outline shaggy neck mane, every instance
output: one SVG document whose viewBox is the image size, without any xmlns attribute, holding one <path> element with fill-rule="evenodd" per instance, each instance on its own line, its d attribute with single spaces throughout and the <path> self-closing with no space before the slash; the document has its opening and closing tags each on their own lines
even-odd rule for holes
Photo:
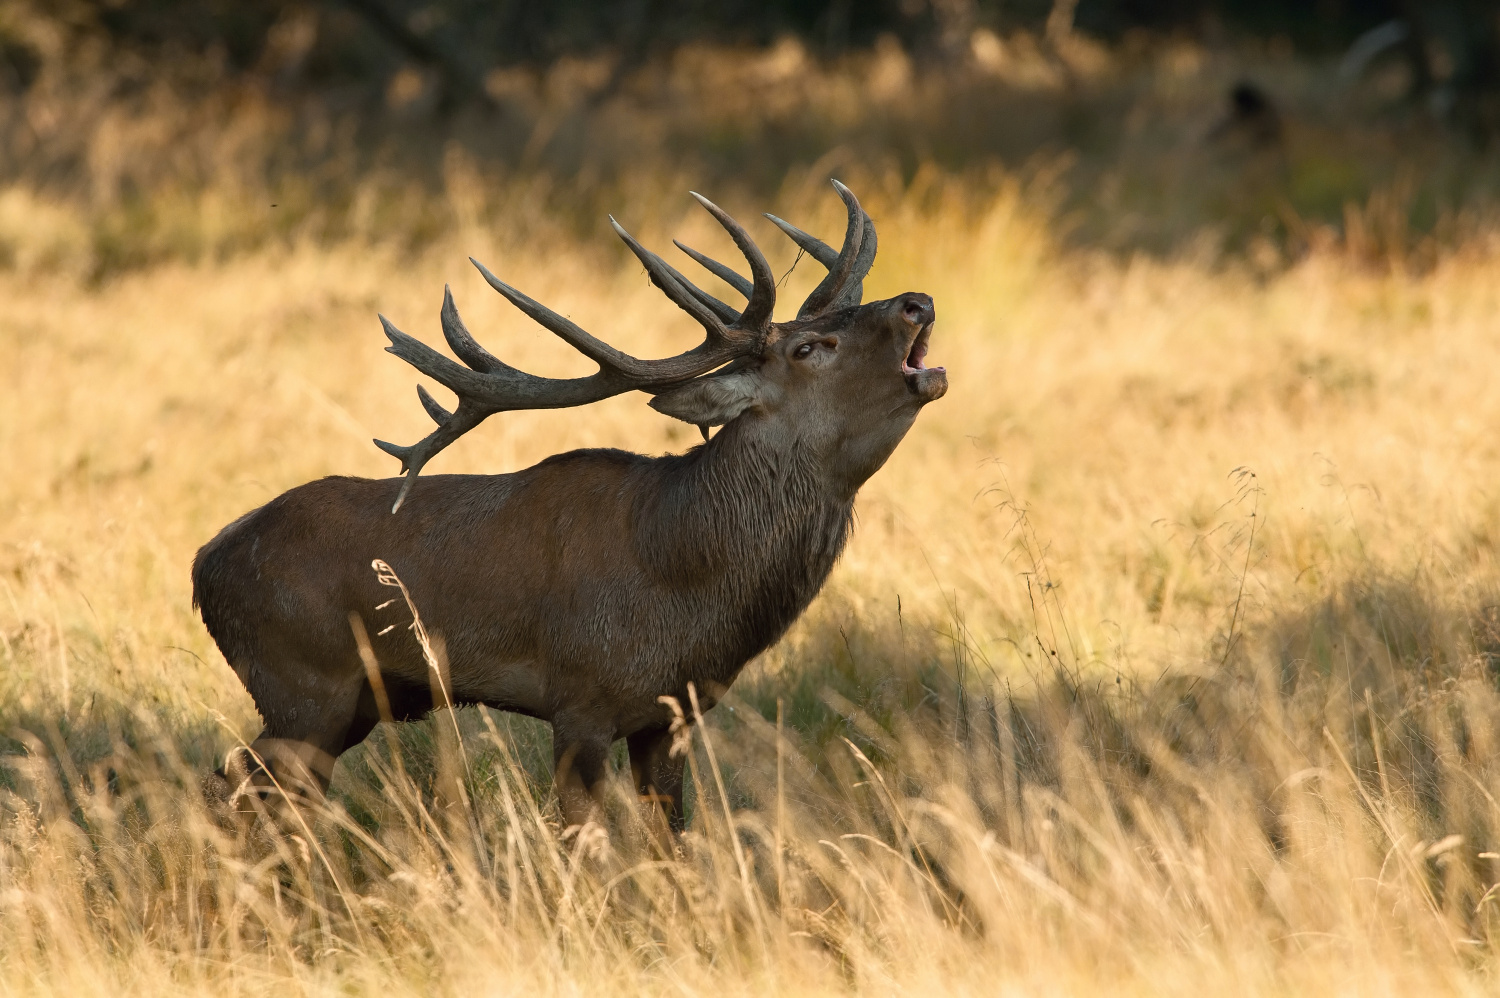
<svg viewBox="0 0 1500 998">
<path fill-rule="evenodd" d="M 642 560 L 665 584 L 700 595 L 709 644 L 716 646 L 709 658 L 740 663 L 774 643 L 816 595 L 842 552 L 852 524 L 853 497 L 833 487 L 819 471 L 818 457 L 799 440 L 774 445 L 753 422 L 740 419 L 724 427 L 711 441 L 682 455 L 663 458 L 668 467 L 660 488 L 637 508 Z"/>
</svg>

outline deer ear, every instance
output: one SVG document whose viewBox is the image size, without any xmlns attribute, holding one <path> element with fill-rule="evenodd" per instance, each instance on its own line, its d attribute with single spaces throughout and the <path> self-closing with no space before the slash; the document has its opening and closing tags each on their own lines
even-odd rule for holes
<svg viewBox="0 0 1500 998">
<path fill-rule="evenodd" d="M 760 379 L 752 372 L 746 371 L 714 377 L 704 377 L 657 395 L 649 401 L 650 406 L 658 411 L 683 421 L 703 427 L 728 423 L 760 400 Z"/>
</svg>

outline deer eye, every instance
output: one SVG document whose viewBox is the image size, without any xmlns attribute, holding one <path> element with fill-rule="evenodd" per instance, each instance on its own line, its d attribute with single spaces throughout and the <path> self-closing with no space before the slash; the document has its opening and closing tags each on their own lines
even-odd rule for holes
<svg viewBox="0 0 1500 998">
<path fill-rule="evenodd" d="M 809 357 L 813 351 L 815 343 L 805 343 L 796 348 L 793 354 L 793 357 L 800 360 Z"/>
</svg>

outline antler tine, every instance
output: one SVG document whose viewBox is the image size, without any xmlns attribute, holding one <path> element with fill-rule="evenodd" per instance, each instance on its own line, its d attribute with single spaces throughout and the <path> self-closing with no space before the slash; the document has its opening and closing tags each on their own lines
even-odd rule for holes
<svg viewBox="0 0 1500 998">
<path fill-rule="evenodd" d="M 598 339 L 565 317 L 555 312 L 499 279 L 481 263 L 471 257 L 470 261 L 479 271 L 489 285 L 524 313 L 604 368 L 613 368 L 631 376 L 649 378 L 651 373 L 647 363 L 630 356 Z"/>
<path fill-rule="evenodd" d="M 877 253 L 878 241 L 874 223 L 868 214 L 864 214 L 859 253 L 853 264 L 851 271 L 840 292 L 827 306 L 829 311 L 861 304 L 863 292 L 863 281 L 870 271 Z"/>
<path fill-rule="evenodd" d="M 732 324 L 739 315 L 739 311 L 694 285 L 668 264 L 661 260 L 663 266 L 683 285 L 685 289 L 715 313 L 721 321 L 727 324 Z"/>
<path fill-rule="evenodd" d="M 440 426 L 447 425 L 454 415 L 436 401 L 427 391 L 425 387 L 419 384 L 417 388 L 419 400 L 431 418 Z"/>
<path fill-rule="evenodd" d="M 643 246 L 610 215 L 609 220 L 616 233 L 642 262 L 655 285 L 672 301 L 702 324 L 711 339 L 733 338 L 726 327 L 738 318 L 739 313 L 731 307 L 698 288 L 656 254 Z"/>
<path fill-rule="evenodd" d="M 490 372 L 504 370 L 514 370 L 484 349 L 470 334 L 459 315 L 452 297 L 450 286 L 445 284 L 443 305 L 440 312 L 440 320 L 445 339 L 454 353 L 470 367 L 480 372 Z"/>
<path fill-rule="evenodd" d="M 855 267 L 862 243 L 865 215 L 852 191 L 838 181 L 833 179 L 833 185 L 846 206 L 848 218 L 843 246 L 832 264 L 825 264 L 829 271 L 827 275 L 805 300 L 798 313 L 798 318 L 809 318 L 820 314 L 839 298 Z"/>
<path fill-rule="evenodd" d="M 833 185 L 848 209 L 849 217 L 843 248 L 837 252 L 821 240 L 786 221 L 768 213 L 766 217 L 779 227 L 792 240 L 831 271 L 799 309 L 798 318 L 807 318 L 820 313 L 860 304 L 863 280 L 873 264 L 877 247 L 877 239 L 872 221 L 859 205 L 851 190 L 836 180 L 832 180 Z"/>
<path fill-rule="evenodd" d="M 774 275 L 766 259 L 746 230 L 729 215 L 712 202 L 696 192 L 690 192 L 695 199 L 716 218 L 731 236 L 746 258 L 751 270 L 752 287 L 748 302 L 734 325 L 741 329 L 763 332 L 768 326 L 774 309 L 776 288 Z"/>
<path fill-rule="evenodd" d="M 390 512 L 396 513 L 404 502 L 422 468 L 431 458 L 466 432 L 480 424 L 491 412 L 464 411 L 464 406 L 461 401 L 458 411 L 451 415 L 449 419 L 415 445 L 404 446 L 377 439 L 373 440 L 377 447 L 400 460 L 405 479 Z M 419 393 L 425 404 L 432 398 L 419 387 Z"/>
<path fill-rule="evenodd" d="M 713 312 L 722 323 L 732 325 L 739 315 L 738 310 L 698 287 L 654 252 L 647 250 L 658 264 L 690 294 Z"/>
<path fill-rule="evenodd" d="M 823 241 L 773 214 L 765 212 L 765 217 L 776 225 L 803 250 L 813 257 L 826 268 L 832 268 L 838 259 L 839 253 Z"/>
<path fill-rule="evenodd" d="M 706 269 L 732 287 L 747 299 L 751 296 L 753 288 L 751 281 L 745 278 L 731 268 L 674 239 L 674 243 L 679 249 Z"/>
</svg>

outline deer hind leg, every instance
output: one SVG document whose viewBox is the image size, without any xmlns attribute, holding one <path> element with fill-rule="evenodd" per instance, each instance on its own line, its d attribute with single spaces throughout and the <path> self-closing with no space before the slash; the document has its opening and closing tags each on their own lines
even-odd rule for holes
<svg viewBox="0 0 1500 998">
<path fill-rule="evenodd" d="M 258 816 L 270 820 L 275 827 L 290 828 L 288 809 L 301 803 L 320 800 L 328 787 L 335 759 L 334 755 L 316 743 L 300 739 L 270 737 L 264 732 L 248 746 L 240 746 L 230 750 L 223 765 L 206 778 L 203 785 L 205 799 L 221 821 L 225 821 L 243 833 L 256 826 Z"/>
<path fill-rule="evenodd" d="M 646 813 L 648 825 L 659 827 L 663 821 L 671 833 L 681 833 L 685 826 L 683 799 L 683 780 L 684 758 L 670 755 L 674 737 L 668 728 L 639 731 L 627 738 L 633 782 Z"/>
<path fill-rule="evenodd" d="M 279 737 L 263 732 L 236 760 L 245 770 L 249 783 L 260 796 L 281 796 L 311 800 L 321 799 L 330 784 L 338 747 L 330 749 L 328 741 L 315 737 Z"/>
<path fill-rule="evenodd" d="M 230 750 L 223 766 L 206 781 L 209 797 L 222 795 L 227 806 L 239 810 L 255 799 L 319 800 L 327 792 L 337 757 L 368 733 L 370 725 L 359 711 L 362 682 L 338 682 L 305 672 L 308 679 L 295 690 L 296 700 L 291 702 L 280 687 L 270 695 L 256 695 L 259 691 L 250 689 L 266 721 L 266 727 L 249 746 Z"/>
<path fill-rule="evenodd" d="M 608 758 L 614 735 L 612 727 L 592 719 L 560 714 L 553 718 L 554 785 L 562 810 L 565 826 L 603 825 L 603 810 L 599 797 L 608 768 Z"/>
</svg>

